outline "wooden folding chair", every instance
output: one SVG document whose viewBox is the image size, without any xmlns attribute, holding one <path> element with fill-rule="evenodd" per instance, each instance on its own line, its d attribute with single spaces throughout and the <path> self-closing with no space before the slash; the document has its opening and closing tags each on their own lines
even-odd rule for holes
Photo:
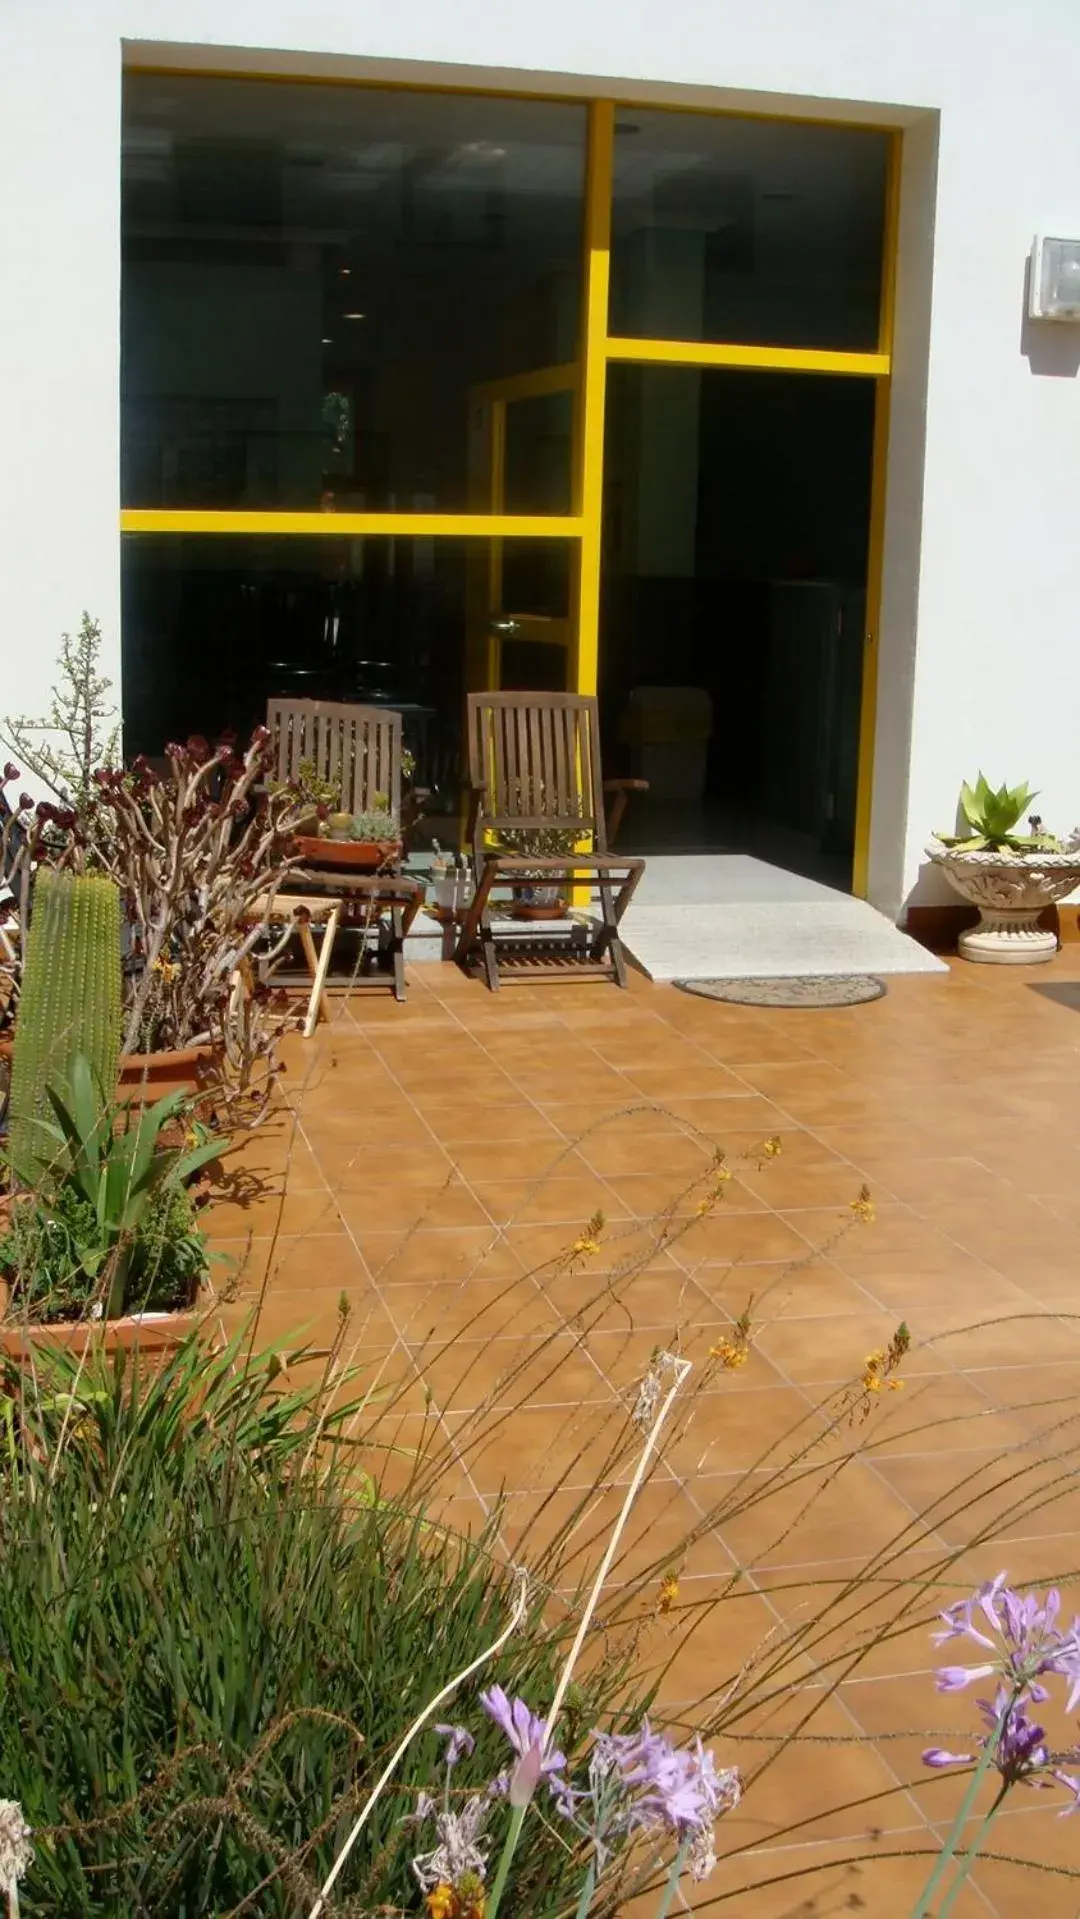
<svg viewBox="0 0 1080 1919">
<path fill-rule="evenodd" d="M 271 734 L 274 777 L 281 782 L 295 781 L 303 764 L 313 766 L 319 779 L 341 785 L 341 810 L 354 814 L 370 811 L 379 803 L 400 818 L 401 796 L 402 715 L 391 709 L 308 700 L 270 699 L 267 708 L 267 726 Z"/>
<path fill-rule="evenodd" d="M 414 787 L 402 797 L 402 714 L 389 708 L 276 698 L 268 701 L 267 724 L 272 736 L 273 776 L 283 782 L 296 780 L 302 765 L 312 765 L 320 779 L 340 785 L 342 810 L 355 815 L 384 807 L 396 816 L 403 836 L 421 809 L 428 794 Z M 368 981 L 367 962 L 373 950 L 399 1001 L 405 999 L 404 942 L 423 899 L 423 886 L 402 874 L 400 861 L 374 874 L 342 871 L 328 859 L 325 874 L 316 858 L 309 858 L 289 882 L 305 889 L 325 885 L 328 893 L 341 896 L 338 902 L 344 924 L 359 930 L 365 951 L 364 984 Z"/>
<path fill-rule="evenodd" d="M 465 969 L 481 966 L 490 989 L 497 990 L 501 977 L 523 981 L 552 976 L 609 978 L 625 988 L 627 969 L 617 928 L 644 868 L 644 859 L 610 853 L 604 794 L 613 795 L 610 824 L 613 839 L 631 792 L 647 790 L 647 781 L 633 780 L 602 781 L 597 703 L 594 697 L 555 693 L 485 692 L 468 695 L 468 735 L 471 800 L 469 830 L 476 892 L 462 924 L 455 957 Z M 599 902 L 599 918 L 573 912 L 564 923 L 545 923 L 532 931 L 519 921 L 501 919 L 492 890 L 537 879 L 588 888 Z M 557 856 L 507 852 L 498 844 L 505 833 L 553 830 L 568 836 L 576 849 Z"/>
</svg>

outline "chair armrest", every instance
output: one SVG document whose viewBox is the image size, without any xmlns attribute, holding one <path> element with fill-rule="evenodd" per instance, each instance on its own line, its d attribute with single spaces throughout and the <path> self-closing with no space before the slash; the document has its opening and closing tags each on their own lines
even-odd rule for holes
<svg viewBox="0 0 1080 1919">
<path fill-rule="evenodd" d="M 486 790 L 484 785 L 475 783 L 470 780 L 465 783 L 469 798 L 466 828 L 466 849 L 470 850 L 475 843 L 483 801 Z"/>
<path fill-rule="evenodd" d="M 403 834 L 420 819 L 431 796 L 430 789 L 414 787 L 406 793 L 401 806 L 401 825 Z"/>
<path fill-rule="evenodd" d="M 650 782 L 640 779 L 615 779 L 603 781 L 603 792 L 613 795 L 613 802 L 608 813 L 607 823 L 609 844 L 614 843 L 630 794 L 648 792 Z"/>
</svg>

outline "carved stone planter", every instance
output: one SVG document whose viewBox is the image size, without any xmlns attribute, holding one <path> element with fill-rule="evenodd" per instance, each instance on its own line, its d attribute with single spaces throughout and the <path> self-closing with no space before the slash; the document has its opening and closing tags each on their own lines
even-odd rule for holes
<svg viewBox="0 0 1080 1919">
<path fill-rule="evenodd" d="M 983 963 L 1008 964 L 1034 964 L 1048 961 L 1057 953 L 1057 934 L 1038 923 L 1046 908 L 1067 896 L 1080 882 L 1080 850 L 1044 853 L 1012 853 L 1004 851 L 959 851 L 933 839 L 926 850 L 931 860 L 940 867 L 959 894 L 980 910 L 979 924 L 963 932 L 958 939 L 958 953 L 967 960 Z"/>
</svg>

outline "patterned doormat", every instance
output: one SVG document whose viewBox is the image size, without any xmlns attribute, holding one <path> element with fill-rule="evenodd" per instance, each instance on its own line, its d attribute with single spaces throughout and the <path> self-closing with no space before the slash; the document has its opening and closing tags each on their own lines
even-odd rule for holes
<svg viewBox="0 0 1080 1919">
<path fill-rule="evenodd" d="M 851 1006 L 877 1000 L 886 993 L 885 982 L 871 975 L 844 975 L 840 976 L 757 977 L 722 979 L 681 979 L 674 982 L 681 990 L 708 998 L 740 1004 L 778 1008 L 831 1008 Z"/>
</svg>

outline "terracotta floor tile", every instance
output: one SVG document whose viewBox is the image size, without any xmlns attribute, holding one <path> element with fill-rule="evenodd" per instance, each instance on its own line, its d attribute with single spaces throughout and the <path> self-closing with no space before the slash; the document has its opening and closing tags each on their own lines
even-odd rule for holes
<svg viewBox="0 0 1080 1919">
<path fill-rule="evenodd" d="M 1080 1218 L 1080 1095 L 1074 1013 L 1035 994 L 1022 970 L 955 966 L 948 979 L 896 978 L 874 1006 L 805 1015 L 722 1006 L 633 978 L 630 991 L 517 989 L 495 998 L 450 967 L 412 966 L 410 1001 L 334 996 L 334 1025 L 311 1042 L 289 1041 L 286 1093 L 294 1108 L 229 1154 L 230 1191 L 212 1199 L 203 1224 L 244 1267 L 215 1271 L 215 1324 L 238 1327 L 263 1293 L 261 1332 L 289 1345 L 306 1323 L 327 1347 L 345 1290 L 360 1358 L 394 1373 L 392 1490 L 420 1471 L 447 1523 L 480 1528 L 497 1487 L 509 1491 L 502 1539 L 535 1563 L 558 1530 L 579 1519 L 551 1570 L 568 1585 L 597 1563 L 640 1442 L 627 1410 L 655 1347 L 677 1343 L 694 1362 L 605 1602 L 606 1618 L 640 1617 L 671 1559 L 696 1629 L 682 1648 L 672 1618 L 653 1617 L 641 1646 L 667 1705 L 697 1725 L 716 1696 L 757 1652 L 780 1698 L 800 1706 L 807 1682 L 857 1662 L 818 1729 L 765 1773 L 721 1832 L 731 1857 L 691 1902 L 704 1906 L 728 1889 L 755 1919 L 841 1911 L 857 1896 L 870 1919 L 901 1919 L 925 1877 L 926 1863 L 882 1856 L 926 1843 L 921 1808 L 946 1807 L 956 1782 L 894 1784 L 917 1764 L 921 1727 L 943 1726 L 928 1629 L 936 1609 L 1007 1565 L 1027 1584 L 1075 1575 L 1080 1563 L 1080 1309 L 1071 1233 Z M 956 1919 L 1028 1910 L 1074 1919 L 1073 1884 L 987 1864 Z M 897 1394 L 859 1397 L 861 1368 L 904 1318 L 914 1338 Z M 1072 1828 L 1041 1813 L 1026 1824 L 1009 1812 L 1009 1850 L 1071 1863 Z M 718 1147 L 735 1179 L 707 1218 L 664 1210 L 706 1182 Z M 756 1334 L 747 1365 L 727 1373 L 708 1354 L 749 1301 Z M 594 1252 L 570 1250 L 594 1207 L 607 1214 Z M 858 1225 L 848 1208 L 865 1180 L 876 1204 L 874 1225 Z M 1080 954 L 1067 950 L 1044 978 L 1077 984 Z M 287 1167 L 288 1195 L 279 1242 L 267 1231 Z M 845 1813 L 842 1802 L 880 1791 L 867 1807 Z M 441 1393 L 461 1409 L 437 1419 Z"/>
<path fill-rule="evenodd" d="M 516 1278 L 522 1270 L 520 1261 L 502 1240 L 496 1227 L 480 1228 L 425 1229 L 414 1232 L 360 1230 L 354 1237 L 369 1270 L 380 1284 L 420 1281 L 460 1285 L 466 1279 L 486 1280 Z"/>
<path fill-rule="evenodd" d="M 728 1214 L 722 1203 L 710 1216 L 696 1220 L 679 1244 L 678 1258 L 690 1270 L 704 1264 L 730 1264 L 735 1261 L 751 1263 L 802 1261 L 813 1255 L 816 1247 L 801 1230 L 773 1213 Z"/>
</svg>

